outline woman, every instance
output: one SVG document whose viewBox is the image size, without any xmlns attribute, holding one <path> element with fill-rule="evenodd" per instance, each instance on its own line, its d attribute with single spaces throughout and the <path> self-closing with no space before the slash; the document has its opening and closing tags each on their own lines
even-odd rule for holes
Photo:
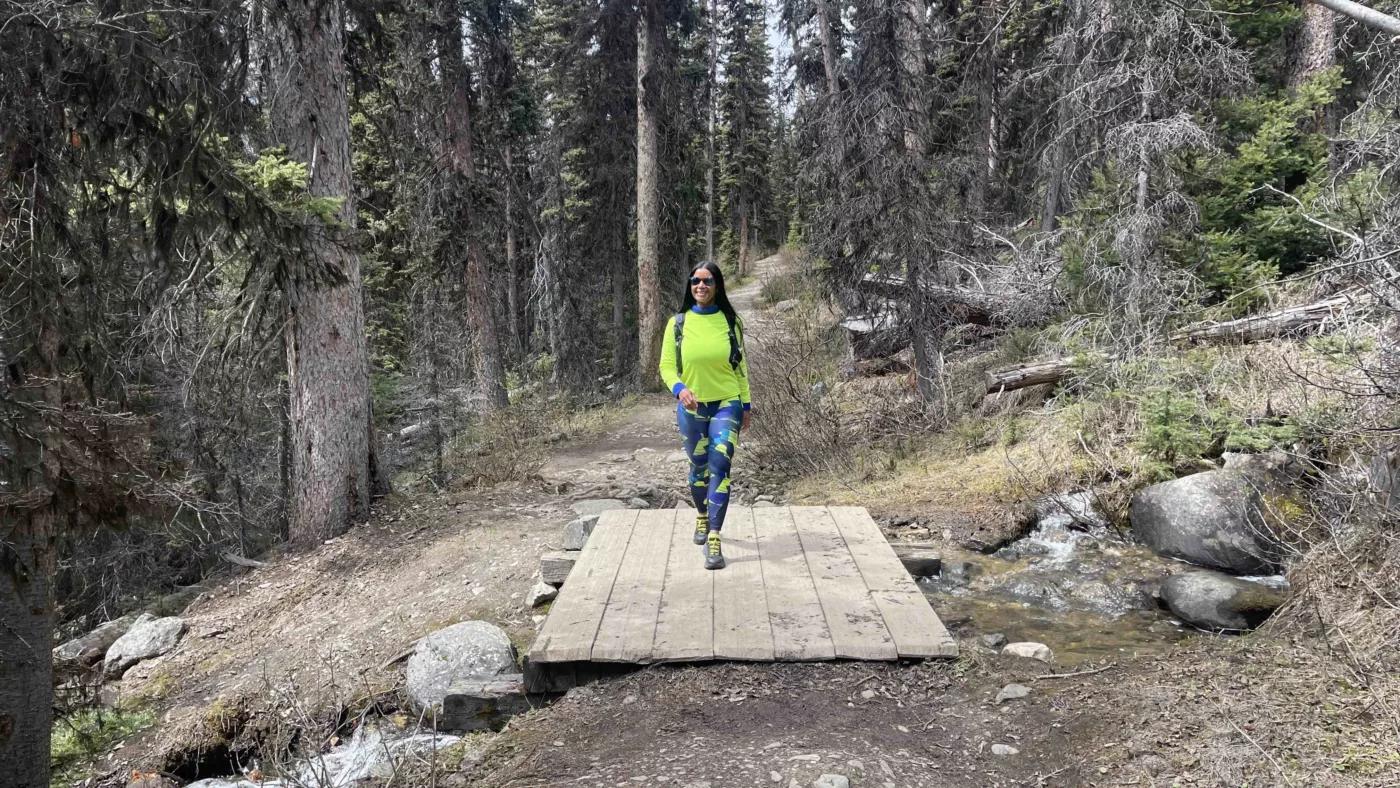
<svg viewBox="0 0 1400 788">
<path fill-rule="evenodd" d="M 751 403 L 746 361 L 743 353 L 742 326 L 726 295 L 722 273 L 717 265 L 707 262 L 691 271 L 681 311 L 668 322 L 663 338 L 660 373 L 678 402 L 677 421 L 690 462 L 689 484 L 697 515 L 694 543 L 705 545 L 705 569 L 720 569 L 725 566 L 720 537 L 729 497 L 731 463 L 735 453 L 739 431 L 749 426 Z"/>
</svg>

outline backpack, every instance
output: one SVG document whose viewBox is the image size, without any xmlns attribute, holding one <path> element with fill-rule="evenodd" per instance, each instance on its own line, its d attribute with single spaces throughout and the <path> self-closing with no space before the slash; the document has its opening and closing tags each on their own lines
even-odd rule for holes
<svg viewBox="0 0 1400 788">
<path fill-rule="evenodd" d="M 733 369 L 737 372 L 743 359 L 742 353 L 736 333 L 736 319 L 724 312 L 726 318 L 730 348 L 729 361 Z M 683 372 L 682 352 L 683 326 L 686 314 L 687 313 L 683 311 L 676 314 L 674 322 L 674 336 L 677 376 Z"/>
</svg>

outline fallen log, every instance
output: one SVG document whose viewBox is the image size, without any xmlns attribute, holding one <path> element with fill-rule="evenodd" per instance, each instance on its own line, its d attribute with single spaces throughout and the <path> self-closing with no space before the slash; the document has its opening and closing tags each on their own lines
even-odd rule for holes
<svg viewBox="0 0 1400 788">
<path fill-rule="evenodd" d="M 1073 359 L 1067 357 L 1026 363 L 998 370 L 988 370 L 987 375 L 987 393 L 996 393 L 1015 390 L 1041 384 L 1057 382 L 1071 372 Z"/>
<path fill-rule="evenodd" d="M 1260 315 L 1193 327 L 1172 336 L 1172 342 L 1200 343 L 1253 342 L 1306 328 L 1311 328 L 1368 304 L 1370 300 L 1365 293 L 1344 293 L 1322 301 L 1276 310 Z"/>
<path fill-rule="evenodd" d="M 251 559 L 229 552 L 220 553 L 220 556 L 223 560 L 235 565 L 251 569 L 261 569 L 266 568 L 267 564 L 263 562 Z"/>
<path fill-rule="evenodd" d="M 895 311 L 891 310 L 875 314 L 852 316 L 843 319 L 840 323 L 841 327 L 846 330 L 852 352 L 856 360 L 865 360 L 892 356 L 910 344 L 911 334 L 909 325 L 900 319 Z"/>
<path fill-rule="evenodd" d="M 1368 294 L 1352 292 L 1339 295 L 1318 302 L 1276 310 L 1260 315 L 1193 327 L 1171 336 L 1171 341 L 1181 343 L 1226 344 L 1231 343 L 1246 344 L 1305 329 L 1313 328 L 1369 304 Z M 1072 373 L 1072 358 L 1060 358 L 1027 363 L 987 372 L 987 393 L 1011 391 L 1035 385 L 1058 382 Z"/>
<path fill-rule="evenodd" d="M 947 304 L 955 319 L 962 322 L 986 325 L 1004 322 L 1002 316 L 1008 306 L 1008 298 L 991 292 L 924 283 L 920 288 L 930 298 Z M 901 301 L 909 299 L 908 281 L 902 276 L 879 273 L 866 273 L 861 280 L 858 288 L 869 294 L 888 299 Z"/>
</svg>

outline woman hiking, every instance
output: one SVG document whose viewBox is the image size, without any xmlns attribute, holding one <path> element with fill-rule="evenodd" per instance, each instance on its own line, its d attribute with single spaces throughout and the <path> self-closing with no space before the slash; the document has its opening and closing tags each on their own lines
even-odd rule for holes
<svg viewBox="0 0 1400 788">
<path fill-rule="evenodd" d="M 743 351 L 742 326 L 726 294 L 722 273 L 717 265 L 708 261 L 690 272 L 681 312 L 671 318 L 663 335 L 660 374 L 678 400 L 677 421 L 690 463 L 689 486 L 697 514 L 694 543 L 704 545 L 705 569 L 722 569 L 725 565 L 719 538 L 729 500 L 730 474 L 739 432 L 749 426 L 751 401 L 746 361 Z"/>
</svg>

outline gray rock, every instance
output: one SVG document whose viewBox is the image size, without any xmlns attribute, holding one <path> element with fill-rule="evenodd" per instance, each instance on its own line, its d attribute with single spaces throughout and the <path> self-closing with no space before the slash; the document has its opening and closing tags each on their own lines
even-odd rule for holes
<svg viewBox="0 0 1400 788">
<path fill-rule="evenodd" d="M 1253 629 L 1263 623 L 1287 599 L 1285 594 L 1268 586 L 1213 572 L 1188 572 L 1170 577 L 1162 584 L 1161 597 L 1174 614 L 1186 622 L 1199 628 L 1213 630 L 1243 631 Z"/>
<path fill-rule="evenodd" d="M 898 545 L 893 545 L 896 554 L 905 568 L 911 576 L 917 578 L 938 576 L 942 570 L 942 561 L 940 553 L 934 548 L 922 545 Z"/>
<path fill-rule="evenodd" d="M 580 551 L 555 551 L 544 554 L 540 559 L 541 571 L 541 578 L 544 583 L 554 586 L 560 586 L 564 583 L 577 560 Z"/>
<path fill-rule="evenodd" d="M 650 503 L 645 499 L 638 497 L 634 497 L 627 501 L 627 508 L 634 509 L 650 509 L 651 507 Z"/>
<path fill-rule="evenodd" d="M 1017 748 L 1007 745 L 998 743 L 991 746 L 991 751 L 993 755 L 1002 756 L 1013 756 L 1019 754 L 1019 750 Z"/>
<path fill-rule="evenodd" d="M 985 646 L 994 649 L 998 649 L 1005 645 L 1007 641 L 1006 635 L 1000 633 L 994 633 L 983 635 L 982 640 Z"/>
<path fill-rule="evenodd" d="M 102 624 L 80 637 L 67 641 L 53 650 L 53 657 L 56 667 L 79 668 L 89 666 L 102 659 L 113 644 L 131 628 L 136 620 L 135 616 L 129 615 Z"/>
<path fill-rule="evenodd" d="M 940 578 L 951 585 L 960 586 L 968 585 L 980 572 L 980 568 L 975 564 L 964 561 L 950 561 L 941 563 Z"/>
<path fill-rule="evenodd" d="M 166 654 L 176 646 L 186 629 L 185 621 L 176 617 L 156 618 L 148 614 L 144 614 L 133 623 L 130 629 L 119 638 L 108 648 L 104 662 L 104 673 L 108 675 L 119 674 L 142 660 Z"/>
<path fill-rule="evenodd" d="M 777 505 L 771 501 L 758 500 L 753 503 L 753 508 L 763 508 L 776 507 Z"/>
<path fill-rule="evenodd" d="M 1130 512 L 1133 531 L 1142 542 L 1160 555 L 1237 574 L 1270 574 L 1278 568 L 1281 556 L 1270 520 L 1270 510 L 1288 499 L 1291 467 L 1285 455 L 1276 452 L 1265 455 L 1226 455 L 1225 468 L 1192 475 L 1147 487 L 1133 497 Z"/>
<path fill-rule="evenodd" d="M 408 692 L 419 709 L 431 709 L 441 704 L 453 682 L 485 679 L 517 671 L 515 649 L 506 633 L 495 625 L 482 621 L 465 621 L 434 632 L 421 640 L 408 660 L 405 673 Z"/>
<path fill-rule="evenodd" d="M 568 550 L 582 550 L 601 516 L 595 514 L 571 520 L 564 528 L 563 537 L 563 549 Z"/>
<path fill-rule="evenodd" d="M 1030 694 L 1031 690 L 1026 686 L 1021 684 L 1013 683 L 1007 685 L 1000 690 L 994 701 L 996 704 L 1000 704 L 1008 700 L 1025 698 Z"/>
<path fill-rule="evenodd" d="M 440 729 L 451 731 L 501 730 L 511 717 L 529 710 L 531 706 L 524 689 L 522 674 L 507 674 L 489 678 L 461 680 L 451 684 L 442 702 L 442 713 L 438 719 Z"/>
<path fill-rule="evenodd" d="M 850 788 L 850 782 L 848 778 L 842 775 L 828 774 L 824 774 L 812 783 L 813 788 Z"/>
<path fill-rule="evenodd" d="M 570 506 L 576 514 L 581 517 L 592 515 L 600 515 L 605 511 L 627 509 L 627 503 L 609 498 L 579 500 Z"/>
<path fill-rule="evenodd" d="M 1035 642 L 1017 642 L 1004 645 L 1001 654 L 1006 655 L 1039 660 L 1048 663 L 1053 662 L 1053 652 L 1048 646 Z"/>
<path fill-rule="evenodd" d="M 796 299 L 787 299 L 776 303 L 773 307 L 774 312 L 778 314 L 783 314 L 796 308 L 800 302 Z"/>
<path fill-rule="evenodd" d="M 541 578 L 526 595 L 525 600 L 527 608 L 535 608 L 553 600 L 558 596 L 558 589 L 546 583 Z"/>
</svg>

